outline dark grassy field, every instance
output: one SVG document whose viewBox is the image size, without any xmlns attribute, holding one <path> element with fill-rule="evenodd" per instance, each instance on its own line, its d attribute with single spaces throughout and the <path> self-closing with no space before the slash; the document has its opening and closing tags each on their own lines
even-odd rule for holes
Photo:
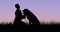
<svg viewBox="0 0 60 32">
<path fill-rule="evenodd" d="M 39 32 L 46 32 L 47 31 L 47 32 L 50 32 L 51 31 L 51 32 L 57 32 L 57 31 L 60 31 L 60 24 L 48 24 L 47 26 L 46 24 L 40 25 L 40 27 L 38 27 L 39 29 L 37 29 L 38 31 L 37 32 L 39 31 Z M 4 26 L 3 24 L 0 24 L 0 31 L 4 32 L 5 31 L 5 32 L 12 32 L 13 31 L 14 24 L 11 25 L 11 24 L 5 24 Z M 34 29 L 35 29 L 35 28 Z M 35 30 L 36 31 L 36 30 Z"/>
</svg>

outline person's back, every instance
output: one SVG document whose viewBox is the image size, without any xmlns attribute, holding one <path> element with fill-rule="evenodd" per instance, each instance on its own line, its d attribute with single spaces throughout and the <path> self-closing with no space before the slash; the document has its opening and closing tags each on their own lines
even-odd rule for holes
<svg viewBox="0 0 60 32">
<path fill-rule="evenodd" d="M 40 23 L 36 16 L 30 11 L 28 9 L 24 9 L 23 11 L 26 15 L 31 25 L 32 22 L 32 25 L 40 25 Z"/>
<path fill-rule="evenodd" d="M 41 31 L 39 30 L 40 28 L 40 23 L 36 16 L 30 11 L 28 9 L 24 9 L 23 11 L 24 13 L 27 17 L 29 21 L 30 30 L 34 31 L 32 32 Z"/>
</svg>

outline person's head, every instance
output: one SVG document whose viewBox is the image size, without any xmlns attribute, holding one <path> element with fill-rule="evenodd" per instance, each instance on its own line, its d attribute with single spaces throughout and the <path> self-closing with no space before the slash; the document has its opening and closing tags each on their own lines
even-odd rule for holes
<svg viewBox="0 0 60 32">
<path fill-rule="evenodd" d="M 19 4 L 15 4 L 15 6 L 17 9 L 21 9 L 20 8 Z"/>
<path fill-rule="evenodd" d="M 23 12 L 23 14 L 27 14 L 29 10 L 28 9 L 24 9 Z"/>
</svg>

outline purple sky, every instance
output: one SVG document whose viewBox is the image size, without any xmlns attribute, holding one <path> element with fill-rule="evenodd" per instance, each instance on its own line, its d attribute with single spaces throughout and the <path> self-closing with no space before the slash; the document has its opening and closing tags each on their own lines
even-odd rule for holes
<svg viewBox="0 0 60 32">
<path fill-rule="evenodd" d="M 15 16 L 14 14 L 16 9 L 15 8 L 15 4 L 18 3 L 20 4 L 21 8 L 22 11 L 24 8 L 28 8 L 30 10 L 36 15 L 39 20 L 56 20 L 60 21 L 60 0 L 0 0 L 0 22 L 4 21 L 8 22 L 6 21 L 13 21 Z"/>
</svg>

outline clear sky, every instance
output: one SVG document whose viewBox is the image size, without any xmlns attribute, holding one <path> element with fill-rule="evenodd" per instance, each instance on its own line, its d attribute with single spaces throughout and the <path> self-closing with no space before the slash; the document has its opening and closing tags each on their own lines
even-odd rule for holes
<svg viewBox="0 0 60 32">
<path fill-rule="evenodd" d="M 24 8 L 28 8 L 30 10 L 36 15 L 39 20 L 56 20 L 60 21 L 60 0 L 0 0 L 0 22 L 4 21 L 2 22 L 6 21 L 5 22 L 9 21 L 13 21 L 15 16 L 14 14 L 16 9 L 15 8 L 15 4 L 18 3 L 20 4 L 21 8 L 22 11 Z"/>
</svg>

